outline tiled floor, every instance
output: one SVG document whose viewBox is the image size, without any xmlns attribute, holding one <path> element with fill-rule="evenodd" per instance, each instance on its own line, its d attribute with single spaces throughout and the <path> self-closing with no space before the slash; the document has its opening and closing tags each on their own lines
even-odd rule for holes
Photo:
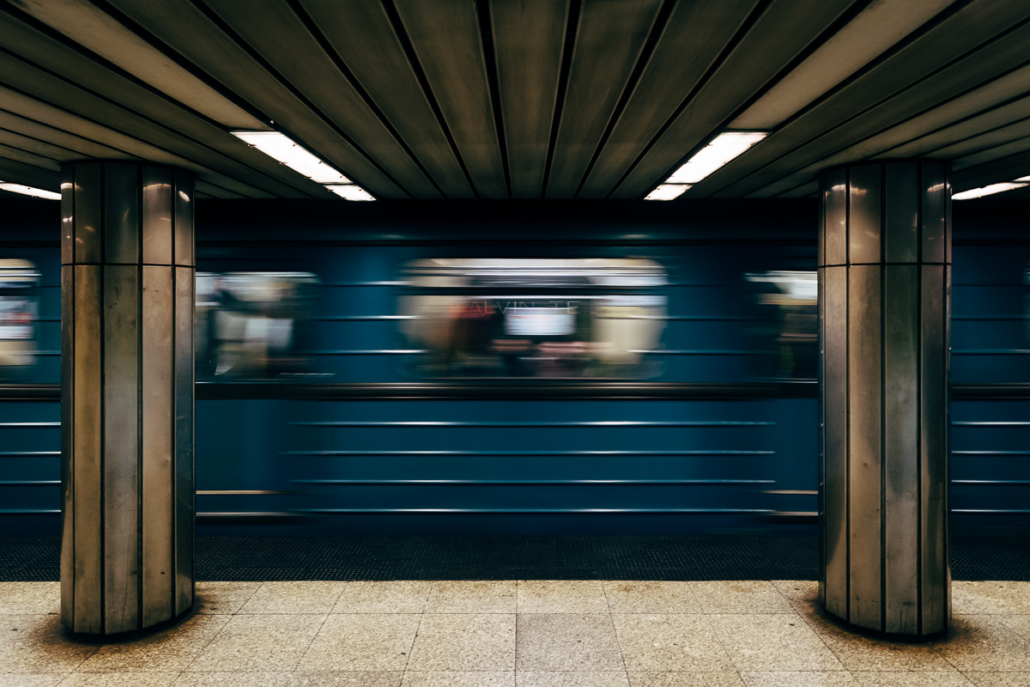
<svg viewBox="0 0 1030 687">
<path fill-rule="evenodd" d="M 198 582 L 198 612 L 178 626 L 140 639 L 104 645 L 79 642 L 63 633 L 58 619 L 59 587 L 53 582 L 0 582 L 0 686 L 263 687 L 335 686 L 378 687 L 810 687 L 854 685 L 873 687 L 1030 687 L 1030 582 L 954 582 L 954 629 L 947 639 L 931 643 L 892 643 L 849 632 L 817 613 L 815 582 L 784 581 L 643 582 L 539 581 L 241 582 Z"/>
</svg>

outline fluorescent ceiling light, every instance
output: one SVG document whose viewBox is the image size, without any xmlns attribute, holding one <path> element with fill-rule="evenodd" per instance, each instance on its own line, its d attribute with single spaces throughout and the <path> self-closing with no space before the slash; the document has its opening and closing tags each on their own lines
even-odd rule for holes
<svg viewBox="0 0 1030 687">
<path fill-rule="evenodd" d="M 645 197 L 645 200 L 671 200 L 679 196 L 692 186 L 686 184 L 661 184 Z"/>
<path fill-rule="evenodd" d="M 696 154 L 675 172 L 666 182 L 671 183 L 680 183 L 693 184 L 699 182 L 727 163 L 740 155 L 767 136 L 767 132 L 752 132 L 732 131 L 722 133 Z"/>
<path fill-rule="evenodd" d="M 1016 182 L 1030 182 L 1030 175 L 1027 176 L 1015 179 Z"/>
<path fill-rule="evenodd" d="M 953 200 L 961 200 L 972 199 L 1003 192 L 1027 186 L 1027 183 L 1002 182 L 993 184 L 983 187 L 969 190 L 951 195 Z"/>
<path fill-rule="evenodd" d="M 57 200 L 61 200 L 61 194 L 59 193 L 18 184 L 5 182 L 0 182 L 0 190 L 46 199 Z"/>
<path fill-rule="evenodd" d="M 273 131 L 233 131 L 233 135 L 266 154 L 316 182 L 325 184 L 329 183 L 344 184 L 351 183 L 347 178 L 283 134 Z"/>
<path fill-rule="evenodd" d="M 340 196 L 348 200 L 355 201 L 372 201 L 376 199 L 362 188 L 355 185 L 340 185 L 334 184 L 332 185 L 327 185 L 326 188 Z"/>
</svg>

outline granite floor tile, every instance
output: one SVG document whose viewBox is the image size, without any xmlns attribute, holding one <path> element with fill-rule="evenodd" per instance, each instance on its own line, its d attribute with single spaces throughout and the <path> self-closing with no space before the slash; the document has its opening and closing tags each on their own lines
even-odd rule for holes
<svg viewBox="0 0 1030 687">
<path fill-rule="evenodd" d="M 398 671 L 319 671 L 309 672 L 297 671 L 292 677 L 287 687 L 400 687 L 403 672 Z"/>
<path fill-rule="evenodd" d="M 632 672 L 628 674 L 631 687 L 744 687 L 744 684 L 738 672 L 734 670 L 712 672 Z"/>
<path fill-rule="evenodd" d="M 296 581 L 280 582 L 264 582 L 238 612 L 244 614 L 278 614 L 297 613 L 301 614 L 328 613 L 332 610 L 346 583 L 340 582 L 310 581 Z"/>
<path fill-rule="evenodd" d="M 515 670 L 515 650 L 516 622 L 514 614 L 424 614 L 408 665 L 408 671 L 485 671 L 506 672 Z"/>
<path fill-rule="evenodd" d="M 740 673 L 743 681 L 747 687 L 858 687 L 857 681 L 848 672 L 830 671 L 788 671 L 780 672 L 746 671 Z"/>
<path fill-rule="evenodd" d="M 35 675 L 4 673 L 0 673 L 0 687 L 55 687 L 64 679 L 65 675 Z"/>
<path fill-rule="evenodd" d="M 60 582 L 10 582 L 0 587 L 0 614 L 60 614 Z"/>
<path fill-rule="evenodd" d="M 113 673 L 118 672 L 140 673 L 147 672 L 178 672 L 184 670 L 229 622 L 229 616 L 196 615 L 169 629 L 134 639 L 103 646 L 79 667 L 79 672 Z"/>
<path fill-rule="evenodd" d="M 605 581 L 603 585 L 611 613 L 701 613 L 701 607 L 691 589 L 692 584 L 688 582 L 672 581 Z"/>
<path fill-rule="evenodd" d="M 852 674 L 862 687 L 972 687 L 973 683 L 956 670 L 948 673 L 938 672 L 929 673 L 921 672 L 853 672 Z M 988 683 L 992 686 L 996 683 Z"/>
<path fill-rule="evenodd" d="M 901 672 L 875 673 L 851 673 L 862 687 L 970 687 L 974 685 L 956 670 L 950 673 L 905 673 Z M 988 683 L 992 686 L 996 683 Z"/>
<path fill-rule="evenodd" d="M 306 637 L 308 644 L 329 616 L 323 612 L 313 614 L 239 614 L 229 617 L 224 617 L 225 625 L 220 635 L 262 635 L 288 642 L 303 641 Z"/>
<path fill-rule="evenodd" d="M 806 619 L 826 645 L 848 671 L 891 671 L 951 672 L 955 669 L 927 642 L 893 642 L 859 634 L 833 623 L 822 616 L 812 615 Z"/>
<path fill-rule="evenodd" d="M 344 584 L 332 612 L 345 614 L 384 613 L 421 613 L 425 611 L 426 602 L 434 583 L 428 581 L 406 581 L 364 581 L 348 582 Z"/>
<path fill-rule="evenodd" d="M 1025 640 L 1030 641 L 1030 615 L 1001 615 L 996 619 L 1001 623 L 1021 636 Z"/>
<path fill-rule="evenodd" d="M 831 671 L 844 670 L 843 666 L 799 615 L 792 614 L 714 615 L 709 617 L 722 645 L 729 655 L 736 668 L 741 671 Z"/>
<path fill-rule="evenodd" d="M 236 614 L 260 587 L 262 583 L 258 582 L 207 582 L 197 581 L 196 586 L 196 597 L 195 602 L 197 614 Z"/>
<path fill-rule="evenodd" d="M 609 613 L 608 604 L 601 581 L 591 580 L 524 580 L 518 582 L 518 613 Z"/>
<path fill-rule="evenodd" d="M 716 637 L 708 617 L 698 614 L 617 614 L 612 616 L 627 670 L 634 672 L 654 672 L 677 671 L 700 672 L 733 670 L 733 666 Z"/>
<path fill-rule="evenodd" d="M 1030 687 L 1030 672 L 1011 672 L 1007 673 L 997 672 L 987 672 L 972 671 L 965 674 L 965 676 L 970 682 L 962 683 L 963 687 L 967 687 L 970 685 L 975 685 L 975 687 Z M 950 684 L 945 687 L 951 687 Z"/>
<path fill-rule="evenodd" d="M 167 687 L 174 684 L 180 673 L 176 672 L 138 672 L 136 673 L 74 673 L 68 676 L 60 683 L 60 687 Z"/>
<path fill-rule="evenodd" d="M 712 614 L 721 614 L 740 613 L 744 614 L 789 613 L 793 610 L 787 599 L 768 581 L 759 580 L 755 581 L 713 581 L 693 582 L 691 587 L 702 608 L 702 612 Z"/>
<path fill-rule="evenodd" d="M 610 614 L 569 614 L 565 613 L 545 614 L 519 613 L 517 621 L 517 671 L 583 672 L 588 671 L 626 671 Z"/>
<path fill-rule="evenodd" d="M 599 672 L 534 672 L 518 671 L 517 676 L 517 687 L 631 687 L 625 671 Z"/>
<path fill-rule="evenodd" d="M 426 613 L 515 613 L 517 604 L 517 581 L 437 581 L 433 585 L 426 608 Z"/>
<path fill-rule="evenodd" d="M 417 614 L 340 614 L 330 615 L 311 644 L 297 668 L 298 671 L 403 671 L 406 667 L 419 626 L 421 616 Z"/>
<path fill-rule="evenodd" d="M 820 635 L 831 632 L 840 632 L 851 633 L 850 629 L 845 626 L 840 620 L 827 614 L 817 602 L 811 602 L 796 600 L 791 602 L 796 612 L 816 634 Z"/>
<path fill-rule="evenodd" d="M 1030 671 L 1030 657 L 1026 640 L 1003 623 L 998 617 L 990 615 L 955 615 L 952 619 L 952 633 L 947 639 L 935 644 L 941 655 L 960 671 Z"/>
<path fill-rule="evenodd" d="M 1030 582 L 1010 581 L 982 581 L 978 582 L 961 581 L 953 583 L 953 612 L 957 614 L 971 613 L 978 614 L 1030 614 Z"/>
<path fill-rule="evenodd" d="M 327 617 L 321 614 L 206 616 L 210 618 L 227 617 L 228 621 L 223 629 L 185 669 L 189 672 L 270 672 L 277 673 L 294 670 Z"/>
<path fill-rule="evenodd" d="M 50 644 L 75 641 L 65 635 L 58 615 L 48 614 L 5 614 L 0 616 L 0 648 L 8 643 L 17 643 L 38 642 Z"/>
<path fill-rule="evenodd" d="M 796 612 L 807 608 L 811 605 L 818 603 L 818 582 L 806 580 L 771 580 L 771 584 L 787 601 Z"/>
<path fill-rule="evenodd" d="M 974 583 L 970 582 L 953 581 L 952 586 L 952 611 L 953 615 L 966 615 L 984 613 L 984 609 L 979 602 L 979 594 L 975 593 Z"/>
<path fill-rule="evenodd" d="M 408 671 L 404 675 L 401 687 L 516 687 L 515 673 L 511 671 L 498 672 L 494 671 L 453 672 L 441 671 Z"/>
<path fill-rule="evenodd" d="M 182 673 L 174 683 L 172 687 L 287 687 L 290 682 L 290 675 L 286 673 L 256 673 L 226 672 L 214 672 L 210 673 Z"/>
<path fill-rule="evenodd" d="M 22 641 L 9 641 L 0 645 L 0 674 L 12 673 L 33 675 L 48 674 L 62 674 L 69 673 L 76 669 L 99 649 L 98 645 L 80 643 L 55 633 L 47 637 L 38 637 Z"/>
</svg>

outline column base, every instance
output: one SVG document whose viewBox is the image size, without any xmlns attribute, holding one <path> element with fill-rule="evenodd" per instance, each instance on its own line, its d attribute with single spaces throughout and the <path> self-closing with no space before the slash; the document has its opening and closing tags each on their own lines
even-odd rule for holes
<svg viewBox="0 0 1030 687">
<path fill-rule="evenodd" d="M 950 627 L 943 630 L 922 634 L 908 634 L 887 632 L 869 628 L 849 622 L 827 610 L 823 605 L 818 604 L 819 612 L 826 618 L 841 628 L 853 633 L 884 641 L 901 642 L 908 642 L 913 643 L 940 640 L 946 638 L 950 631 Z"/>
<path fill-rule="evenodd" d="M 65 627 L 65 634 L 80 641 L 94 643 L 109 643 L 130 640 L 147 636 L 171 628 L 192 616 L 200 606 L 194 602 L 185 610 L 176 616 L 144 628 L 108 634 L 98 633 L 77 633 Z"/>
</svg>

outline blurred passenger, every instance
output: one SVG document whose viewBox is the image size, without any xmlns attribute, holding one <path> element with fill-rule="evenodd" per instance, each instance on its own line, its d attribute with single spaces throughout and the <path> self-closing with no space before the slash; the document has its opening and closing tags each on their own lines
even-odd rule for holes
<svg viewBox="0 0 1030 687">
<path fill-rule="evenodd" d="M 263 379 L 280 377 L 304 372 L 308 361 L 300 352 L 300 327 L 313 315 L 314 305 L 311 287 L 318 283 L 317 277 L 308 273 L 264 272 L 218 274 L 197 273 L 197 315 L 196 344 L 198 377 L 213 379 Z"/>
<path fill-rule="evenodd" d="M 666 296 L 657 290 L 667 285 L 664 269 L 654 261 L 637 259 L 440 259 L 414 261 L 406 266 L 404 275 L 412 290 L 400 298 L 401 332 L 414 352 L 407 368 L 417 376 L 438 377 L 642 378 L 657 375 L 661 365 L 650 353 L 660 348 L 665 321 Z"/>
<path fill-rule="evenodd" d="M 818 325 L 818 290 L 816 271 L 769 271 L 762 273 L 745 275 L 745 279 L 753 285 L 752 293 L 758 314 L 751 332 L 760 350 L 765 353 L 760 376 L 778 379 L 814 379 L 817 375 L 818 353 L 817 347 Z"/>
</svg>

